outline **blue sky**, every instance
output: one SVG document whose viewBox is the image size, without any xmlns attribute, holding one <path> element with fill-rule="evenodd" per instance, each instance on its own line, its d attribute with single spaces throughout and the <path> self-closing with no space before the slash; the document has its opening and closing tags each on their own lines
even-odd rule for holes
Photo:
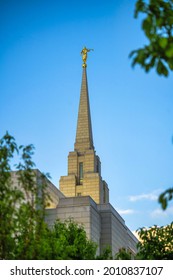
<svg viewBox="0 0 173 280">
<path fill-rule="evenodd" d="M 172 142 L 173 130 L 173 73 L 167 78 L 157 76 L 154 70 L 147 74 L 139 67 L 132 69 L 130 60 L 128 56 L 131 50 L 137 49 L 145 44 L 146 40 L 141 30 L 140 21 L 133 18 L 134 7 L 135 1 L 122 0 L 112 1 L 49 1 L 45 0 L 7 1 L 0 0 L 0 7 L 0 138 L 4 135 L 7 130 L 15 137 L 18 144 L 34 144 L 35 150 L 34 160 L 38 169 L 44 172 L 49 172 L 53 182 L 57 187 L 60 176 L 67 175 L 67 158 L 69 151 L 73 151 L 74 146 L 77 118 L 82 72 L 82 61 L 80 52 L 84 45 L 95 50 L 89 54 L 87 71 L 94 141 L 95 149 L 102 162 L 102 177 L 108 183 L 110 191 L 110 201 L 123 217 L 131 231 L 143 226 L 164 225 L 172 221 L 173 213 L 173 207 L 171 203 L 166 212 L 162 211 L 156 199 L 159 193 L 173 184 L 173 146 Z"/>
</svg>

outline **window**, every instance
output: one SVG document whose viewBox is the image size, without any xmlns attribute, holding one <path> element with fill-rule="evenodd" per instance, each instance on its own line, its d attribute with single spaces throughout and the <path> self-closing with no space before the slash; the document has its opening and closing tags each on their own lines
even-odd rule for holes
<svg viewBox="0 0 173 280">
<path fill-rule="evenodd" d="M 99 158 L 97 156 L 96 168 L 96 172 L 100 174 L 101 174 L 101 164 Z"/>
<path fill-rule="evenodd" d="M 103 187 L 103 203 L 106 203 L 106 188 L 104 184 Z"/>
<path fill-rule="evenodd" d="M 83 162 L 80 162 L 79 165 L 79 184 L 82 184 L 83 182 Z"/>
<path fill-rule="evenodd" d="M 81 196 L 81 193 L 77 193 L 77 196 Z"/>
</svg>

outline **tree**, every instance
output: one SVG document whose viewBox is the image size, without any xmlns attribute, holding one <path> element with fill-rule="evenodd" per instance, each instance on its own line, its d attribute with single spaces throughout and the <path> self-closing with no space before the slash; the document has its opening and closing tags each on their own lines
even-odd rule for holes
<svg viewBox="0 0 173 280">
<path fill-rule="evenodd" d="M 154 68 L 155 68 L 158 74 L 167 77 L 169 72 L 173 70 L 173 0 L 151 0 L 145 1 L 141 0 L 137 0 L 135 8 L 135 17 L 136 19 L 141 12 L 144 16 L 142 22 L 142 28 L 149 42 L 149 43 L 142 48 L 135 50 L 130 53 L 130 57 L 132 57 L 132 66 L 138 64 L 147 72 Z M 173 243 L 172 239 L 173 233 L 173 224 L 162 227 L 155 226 L 148 229 L 144 228 L 139 229 L 138 232 L 141 240 L 138 244 L 139 253 L 137 254 L 137 258 L 142 259 L 173 259 Z M 169 202 L 173 197 L 173 188 L 169 188 L 160 195 L 158 201 L 164 211 L 167 207 Z"/>
<path fill-rule="evenodd" d="M 137 255 L 138 260 L 139 259 L 150 260 L 172 260 L 173 258 L 173 237 L 172 239 L 173 233 L 173 223 L 170 224 L 170 225 L 159 227 L 155 225 L 155 226 L 148 228 L 150 229 L 143 228 L 139 229 L 138 232 L 141 241 L 138 243 L 138 247 L 139 251 Z"/>
<path fill-rule="evenodd" d="M 147 4 L 144 0 L 138 0 L 136 3 L 134 15 L 136 19 L 140 13 L 146 15 L 142 21 L 142 28 L 150 44 L 143 46 L 145 47 L 132 51 L 129 56 L 132 57 L 132 66 L 139 64 L 147 72 L 153 68 L 155 68 L 158 74 L 161 75 L 168 76 L 169 72 L 173 70 L 173 0 L 149 0 Z"/>
<path fill-rule="evenodd" d="M 33 169 L 34 165 L 32 158 L 34 148 L 33 145 L 24 146 L 16 144 L 15 139 L 7 132 L 1 140 L 0 138 L 0 224 L 0 259 L 32 259 L 36 258 L 37 250 L 37 245 L 44 235 L 46 226 L 44 222 L 44 216 L 45 206 L 43 201 L 46 201 L 46 187 L 44 183 L 44 174 L 42 179 L 41 192 L 38 192 L 38 187 L 36 184 L 36 175 Z M 17 171 L 18 179 L 17 185 L 15 185 L 11 178 L 11 161 L 17 154 L 20 158 L 19 163 L 14 165 Z"/>
<path fill-rule="evenodd" d="M 13 137 L 12 137 L 7 133 L 0 141 L 0 259 L 6 259 L 14 257 L 12 253 L 14 251 L 15 243 L 15 238 L 12 238 L 15 236 L 18 210 L 17 211 L 16 204 L 19 203 L 23 198 L 22 192 L 15 188 L 11 188 L 10 161 L 13 156 L 14 152 L 18 152 L 18 148 L 15 142 Z"/>
<path fill-rule="evenodd" d="M 142 28 L 149 42 L 149 44 L 137 50 L 135 50 L 130 53 L 130 57 L 132 57 L 132 66 L 138 64 L 147 72 L 153 68 L 155 68 L 158 74 L 161 75 L 168 76 L 169 72 L 173 70 L 173 0 L 149 0 L 148 3 L 143 0 L 137 0 L 134 15 L 136 19 L 140 13 L 146 15 L 142 21 Z M 163 210 L 167 208 L 168 203 L 173 197 L 173 188 L 169 188 L 160 195 L 158 200 Z"/>
<path fill-rule="evenodd" d="M 50 242 L 52 250 L 52 254 L 51 259 L 72 260 L 91 260 L 96 258 L 96 256 L 97 244 L 87 238 L 86 233 L 83 227 L 72 220 L 68 220 L 64 222 L 62 222 L 58 220 L 59 221 L 56 221 L 51 231 L 51 240 Z"/>
</svg>

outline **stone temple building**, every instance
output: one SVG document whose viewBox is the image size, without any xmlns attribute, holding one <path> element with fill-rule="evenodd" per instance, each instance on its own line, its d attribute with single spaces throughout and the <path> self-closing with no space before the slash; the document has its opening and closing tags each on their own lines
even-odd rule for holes
<svg viewBox="0 0 173 280">
<path fill-rule="evenodd" d="M 47 180 L 48 190 L 51 200 L 49 207 L 46 210 L 46 221 L 51 227 L 57 219 L 64 221 L 70 218 L 83 225 L 86 231 L 88 238 L 94 240 L 98 245 L 98 255 L 105 247 L 109 246 L 112 250 L 113 255 L 122 247 L 128 249 L 133 254 L 137 253 L 136 245 L 138 241 L 131 231 L 127 227 L 124 220 L 109 202 L 109 189 L 107 183 L 102 179 L 101 172 L 101 163 L 99 157 L 96 153 L 93 140 L 92 127 L 87 79 L 86 62 L 86 57 L 88 49 L 84 48 L 83 51 L 86 51 L 83 56 L 83 68 L 81 89 L 77 124 L 76 137 L 73 151 L 69 152 L 68 159 L 68 172 L 66 176 L 61 176 L 59 184 L 59 189 L 54 186 L 49 180 Z M 37 183 L 41 180 L 41 173 L 39 170 L 35 170 Z M 12 172 L 13 181 L 16 183 L 16 172 Z"/>
<path fill-rule="evenodd" d="M 72 218 L 83 225 L 89 238 L 96 242 L 98 245 L 99 254 L 108 244 L 111 248 L 114 255 L 121 247 L 123 247 L 129 250 L 134 254 L 136 253 L 136 244 L 138 241 L 131 231 L 127 227 L 124 220 L 109 202 L 109 189 L 107 183 L 102 179 L 101 172 L 101 163 L 99 157 L 96 153 L 94 146 L 93 138 L 88 88 L 86 65 L 86 60 L 84 60 L 82 78 L 77 124 L 76 137 L 73 151 L 69 152 L 68 159 L 68 172 L 66 176 L 61 176 L 59 184 L 61 195 L 59 195 L 59 200 L 55 208 L 47 209 L 47 213 L 46 222 L 50 225 L 52 225 L 56 219 L 65 220 L 69 218 Z"/>
</svg>

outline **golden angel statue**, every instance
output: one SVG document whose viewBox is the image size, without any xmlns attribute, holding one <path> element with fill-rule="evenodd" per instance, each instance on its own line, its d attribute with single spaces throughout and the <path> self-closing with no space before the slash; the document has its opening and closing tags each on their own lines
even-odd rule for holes
<svg viewBox="0 0 173 280">
<path fill-rule="evenodd" d="M 88 49 L 85 47 L 84 47 L 81 52 L 83 63 L 83 67 L 86 67 L 87 66 L 86 62 L 87 58 L 87 53 L 91 51 L 93 51 L 93 49 Z"/>
</svg>

